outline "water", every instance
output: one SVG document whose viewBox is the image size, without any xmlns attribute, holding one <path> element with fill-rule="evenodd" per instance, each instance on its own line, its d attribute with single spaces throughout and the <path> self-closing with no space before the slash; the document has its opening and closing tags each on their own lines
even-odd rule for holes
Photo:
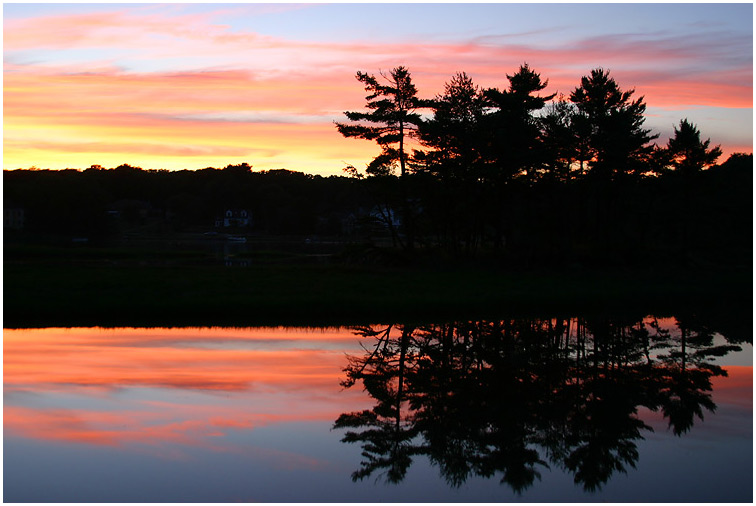
<svg viewBox="0 0 756 506">
<path fill-rule="evenodd" d="M 639 320 L 539 319 L 415 326 L 377 325 L 361 328 L 149 328 L 102 329 L 98 328 L 4 330 L 4 500 L 8 502 L 400 502 L 615 501 L 648 502 L 752 502 L 752 352 L 750 336 L 723 335 L 693 318 Z"/>
</svg>

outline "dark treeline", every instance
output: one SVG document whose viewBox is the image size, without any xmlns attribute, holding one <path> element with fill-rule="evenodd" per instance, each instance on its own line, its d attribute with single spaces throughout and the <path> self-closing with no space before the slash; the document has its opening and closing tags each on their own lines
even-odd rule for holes
<svg viewBox="0 0 756 506">
<path fill-rule="evenodd" d="M 697 127 L 683 118 L 665 147 L 650 143 L 658 137 L 643 127 L 646 107 L 642 97 L 634 98 L 635 90 L 623 91 L 607 70 L 593 69 L 568 96 L 541 95 L 548 82 L 526 64 L 508 77 L 508 88 L 481 89 L 464 73 L 457 73 L 446 85 L 443 93 L 430 100 L 419 99 L 409 71 L 401 66 L 378 78 L 358 71 L 357 78 L 366 89 L 366 112 L 345 112 L 349 122 L 335 124 L 343 136 L 375 140 L 383 150 L 365 169 L 368 176 L 387 179 L 387 205 L 403 218 L 394 239 L 409 251 L 418 244 L 437 248 L 454 257 L 470 257 L 485 251 L 511 258 L 521 265 L 583 261 L 628 264 L 667 261 L 686 264 L 706 258 L 718 261 L 750 261 L 752 155 L 735 154 L 720 166 L 714 166 L 722 150 L 703 139 Z M 354 167 L 346 168 L 354 177 L 363 177 Z M 410 141 L 419 147 L 409 151 Z"/>
<path fill-rule="evenodd" d="M 741 338 L 725 335 L 726 341 L 716 342 L 713 327 L 695 317 L 677 318 L 676 329 L 663 328 L 657 319 L 557 318 L 459 322 L 439 325 L 364 327 L 355 330 L 367 339 L 365 355 L 349 357 L 344 387 L 360 383 L 376 403 L 370 410 L 341 414 L 333 427 L 345 430 L 342 442 L 361 444 L 363 461 L 352 475 L 353 481 L 377 474 L 392 484 L 403 480 L 414 459 L 424 455 L 450 485 L 458 487 L 473 476 L 496 477 L 518 493 L 530 487 L 545 469 L 555 467 L 571 474 L 575 482 L 588 491 L 599 489 L 617 472 L 628 472 L 641 458 L 636 444 L 651 429 L 637 413 L 642 408 L 661 413 L 674 434 L 680 436 L 717 407 L 711 397 L 712 377 L 727 375 L 726 371 L 712 360 L 740 348 Z"/>
<path fill-rule="evenodd" d="M 117 239 L 119 234 L 130 231 L 163 234 L 177 232 L 214 230 L 216 218 L 222 218 L 227 210 L 248 210 L 252 222 L 242 231 L 272 234 L 341 234 L 341 217 L 365 205 L 361 190 L 352 180 L 342 177 L 325 178 L 286 170 L 256 172 L 247 164 L 227 166 L 223 169 L 210 168 L 193 171 L 146 170 L 125 165 L 110 170 L 95 166 L 85 170 L 20 170 L 4 172 L 4 190 L 5 208 L 18 207 L 25 210 L 24 232 L 38 236 L 73 235 L 86 236 L 102 241 Z"/>
<path fill-rule="evenodd" d="M 464 72 L 454 76 L 434 99 L 420 99 L 407 69 L 399 67 L 379 77 L 359 72 L 357 78 L 367 90 L 366 112 L 346 112 L 348 122 L 335 124 L 344 136 L 376 140 L 382 151 L 362 172 L 347 166 L 348 177 L 321 177 L 285 170 L 256 172 L 247 164 L 193 171 L 144 170 L 126 165 L 107 170 L 97 165 L 85 170 L 21 170 L 4 172 L 4 208 L 24 210 L 23 237 L 85 236 L 97 242 L 116 241 L 127 232 L 163 234 L 212 230 L 217 219 L 229 210 L 247 209 L 253 219 L 242 232 L 275 235 L 328 235 L 347 243 L 392 244 L 408 258 L 421 253 L 454 260 L 492 258 L 504 265 L 530 266 L 543 265 L 751 264 L 753 155 L 736 154 L 717 166 L 722 150 L 702 139 L 697 127 L 683 118 L 665 147 L 651 143 L 656 137 L 643 127 L 646 104 L 631 91 L 623 91 L 606 70 L 595 69 L 567 96 L 541 95 L 548 82 L 525 64 L 509 76 L 506 89 L 480 89 Z"/>
</svg>

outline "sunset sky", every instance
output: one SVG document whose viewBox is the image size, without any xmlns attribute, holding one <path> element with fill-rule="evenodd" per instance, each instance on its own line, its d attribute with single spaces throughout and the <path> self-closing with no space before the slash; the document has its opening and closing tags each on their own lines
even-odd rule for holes
<svg viewBox="0 0 756 506">
<path fill-rule="evenodd" d="M 721 144 L 726 157 L 734 151 L 753 152 L 753 4 L 325 4 L 20 4 L 3 4 L 4 58 L 3 168 L 85 168 L 96 163 L 109 168 L 125 163 L 149 169 L 198 169 L 247 162 L 256 170 L 287 169 L 322 175 L 340 174 L 347 163 L 361 169 L 380 151 L 373 142 L 342 138 L 332 123 L 344 120 L 344 110 L 362 110 L 366 93 L 354 77 L 357 70 L 375 73 L 401 65 L 409 67 L 421 97 L 434 97 L 455 72 L 466 71 L 480 87 L 507 87 L 506 76 L 526 62 L 550 82 L 546 92 L 569 94 L 593 67 L 607 68 L 623 89 L 635 88 L 648 104 L 646 126 L 661 135 L 657 142 L 663 145 L 681 119 L 689 118 L 713 144 Z"/>
</svg>

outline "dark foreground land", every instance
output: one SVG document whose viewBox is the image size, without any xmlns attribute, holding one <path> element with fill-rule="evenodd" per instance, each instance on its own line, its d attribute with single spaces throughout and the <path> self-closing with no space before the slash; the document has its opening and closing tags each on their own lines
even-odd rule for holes
<svg viewBox="0 0 756 506">
<path fill-rule="evenodd" d="M 4 171 L 6 225 L 4 237 L 4 327 L 63 326 L 349 325 L 389 321 L 421 322 L 598 312 L 612 315 L 718 313 L 749 328 L 752 315 L 752 155 L 732 156 L 726 163 L 686 177 L 675 172 L 654 178 L 608 181 L 591 178 L 533 184 L 510 182 L 493 192 L 498 186 L 452 187 L 420 173 L 406 178 L 324 178 L 286 171 L 255 173 L 247 165 L 197 171 L 146 171 L 130 167 L 61 171 Z M 241 210 L 247 212 L 251 222 L 227 225 L 222 218 Z M 395 223 L 393 212 L 411 219 L 403 229 Z M 401 198 L 406 189 L 418 198 Z"/>
<path fill-rule="evenodd" d="M 613 315 L 719 313 L 750 328 L 752 314 L 752 155 L 737 154 L 720 165 L 689 173 L 672 168 L 655 176 L 570 177 L 456 182 L 428 173 L 363 178 L 321 177 L 286 171 L 253 172 L 247 164 L 195 171 L 148 171 L 128 166 L 113 169 L 4 171 L 4 326 L 9 327 L 37 326 L 342 325 L 389 321 L 422 322 L 599 312 Z"/>
<path fill-rule="evenodd" d="M 281 261 L 280 257 L 253 258 L 244 267 L 202 262 L 188 255 L 149 261 L 132 258 L 123 252 L 85 249 L 67 256 L 59 251 L 32 250 L 5 246 L 4 271 L 4 327 L 87 326 L 182 326 L 341 325 L 396 321 L 413 322 L 528 315 L 564 315 L 580 313 L 643 314 L 705 313 L 739 320 L 739 325 L 750 327 L 752 304 L 752 271 L 750 267 L 714 266 L 694 268 L 657 267 L 639 268 L 558 268 L 519 271 L 482 265 L 354 265 L 340 262 L 310 263 L 297 259 Z"/>
</svg>

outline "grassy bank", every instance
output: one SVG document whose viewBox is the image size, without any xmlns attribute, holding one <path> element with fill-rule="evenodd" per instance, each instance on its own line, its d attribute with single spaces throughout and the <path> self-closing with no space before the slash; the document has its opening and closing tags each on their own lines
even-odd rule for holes
<svg viewBox="0 0 756 506">
<path fill-rule="evenodd" d="M 414 321 L 439 321 L 527 315 L 547 316 L 597 312 L 611 314 L 671 314 L 683 312 L 735 311 L 750 316 L 752 284 L 751 270 L 656 271 L 652 270 L 573 270 L 514 272 L 505 270 L 468 268 L 386 268 L 331 265 L 263 265 L 233 268 L 216 265 L 109 265 L 92 262 L 6 262 L 4 268 L 4 327 L 79 326 L 308 325 Z"/>
</svg>

